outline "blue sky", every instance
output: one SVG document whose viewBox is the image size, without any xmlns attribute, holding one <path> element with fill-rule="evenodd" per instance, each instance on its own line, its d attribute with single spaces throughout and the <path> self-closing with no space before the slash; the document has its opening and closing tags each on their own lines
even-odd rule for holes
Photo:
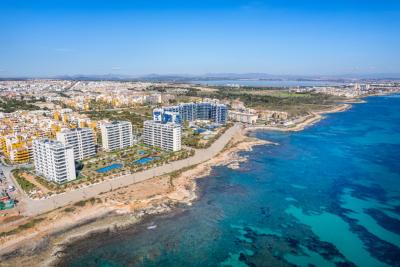
<svg viewBox="0 0 400 267">
<path fill-rule="evenodd" d="M 277 74 L 321 75 L 363 73 L 400 73 L 400 1 L 382 0 L 373 1 L 351 0 L 291 0 L 245 1 L 233 0 L 163 1 L 81 0 L 38 0 L 34 1 L 12 0 L 0 0 L 0 76 L 43 76 L 83 74 L 104 74 L 108 73 L 138 75 L 151 73 L 168 74 L 197 74 L 221 72 L 259 72 Z"/>
</svg>

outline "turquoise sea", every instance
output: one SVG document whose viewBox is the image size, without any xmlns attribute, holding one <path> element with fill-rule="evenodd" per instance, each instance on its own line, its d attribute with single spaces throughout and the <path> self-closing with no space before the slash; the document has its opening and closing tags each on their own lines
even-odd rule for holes
<svg viewBox="0 0 400 267">
<path fill-rule="evenodd" d="M 259 131 L 253 134 L 258 137 L 280 143 L 276 146 L 258 146 L 253 151 L 241 153 L 249 159 L 237 171 L 224 167 L 216 167 L 208 178 L 198 180 L 201 198 L 190 207 L 180 209 L 174 213 L 146 219 L 145 223 L 124 231 L 100 234 L 88 239 L 77 242 L 66 248 L 67 254 L 62 263 L 67 266 L 360 266 L 365 267 L 400 266 L 400 96 L 367 97 L 368 104 L 357 104 L 349 111 L 330 115 L 318 124 L 298 133 L 284 133 Z M 148 225 L 157 225 L 157 228 L 148 229 Z"/>
</svg>

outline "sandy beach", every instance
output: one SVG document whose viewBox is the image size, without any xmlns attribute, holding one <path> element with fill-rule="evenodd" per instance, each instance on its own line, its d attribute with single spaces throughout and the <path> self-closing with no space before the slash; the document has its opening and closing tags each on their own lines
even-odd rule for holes
<svg viewBox="0 0 400 267">
<path fill-rule="evenodd" d="M 57 266 L 57 259 L 64 253 L 63 249 L 67 244 L 100 232 L 113 231 L 134 225 L 148 216 L 169 212 L 179 206 L 191 205 L 198 198 L 196 183 L 196 179 L 207 176 L 214 166 L 225 165 L 232 169 L 239 168 L 240 163 L 247 159 L 240 156 L 238 152 L 251 150 L 255 145 L 275 144 L 247 136 L 250 131 L 261 130 L 299 131 L 323 119 L 323 114 L 345 111 L 352 106 L 348 104 L 342 104 L 328 111 L 320 112 L 290 128 L 260 127 L 246 127 L 237 132 L 221 152 L 211 159 L 207 161 L 194 166 L 190 166 L 174 173 L 160 176 L 105 193 L 99 195 L 86 201 L 65 206 L 33 218 L 31 217 L 15 218 L 15 222 L 9 222 L 0 226 L 0 233 L 16 230 L 15 225 L 21 226 L 35 219 L 40 220 L 31 227 L 20 227 L 15 233 L 0 236 L 0 266 Z"/>
</svg>

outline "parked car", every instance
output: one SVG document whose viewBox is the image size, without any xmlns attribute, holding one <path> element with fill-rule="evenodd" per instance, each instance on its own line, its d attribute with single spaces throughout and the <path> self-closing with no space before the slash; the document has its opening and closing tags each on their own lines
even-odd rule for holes
<svg viewBox="0 0 400 267">
<path fill-rule="evenodd" d="M 15 191 L 15 187 L 11 185 L 8 187 L 8 191 L 11 192 Z"/>
</svg>

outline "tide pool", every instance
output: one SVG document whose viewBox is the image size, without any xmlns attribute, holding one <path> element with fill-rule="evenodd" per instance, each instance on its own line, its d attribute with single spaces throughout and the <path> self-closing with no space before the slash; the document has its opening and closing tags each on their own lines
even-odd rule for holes
<svg viewBox="0 0 400 267">
<path fill-rule="evenodd" d="M 305 266 L 311 264 L 318 266 L 400 266 L 400 152 L 400 97 L 369 97 L 366 104 L 355 104 L 351 110 L 341 113 L 329 114 L 326 119 L 301 132 L 292 133 L 257 131 L 252 136 L 279 143 L 278 147 L 266 145 L 255 147 L 253 151 L 240 153 L 249 160 L 241 164 L 239 169 L 233 170 L 223 166 L 213 168 L 211 175 L 206 178 L 198 180 L 199 198 L 192 206 L 177 209 L 175 213 L 156 216 L 150 219 L 158 228 L 148 230 L 145 223 L 119 232 L 95 235 L 88 239 L 81 240 L 66 247 L 62 265 L 75 266 L 224 266 Z"/>
</svg>

